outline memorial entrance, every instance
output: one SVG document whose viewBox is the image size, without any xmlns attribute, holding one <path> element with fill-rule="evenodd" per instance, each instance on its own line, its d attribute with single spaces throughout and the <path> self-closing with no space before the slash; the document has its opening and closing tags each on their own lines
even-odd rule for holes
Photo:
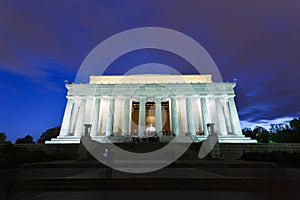
<svg viewBox="0 0 300 200">
<path fill-rule="evenodd" d="M 160 108 L 155 108 L 158 106 L 153 102 L 147 102 L 145 105 L 146 110 L 145 115 L 145 120 L 146 118 L 145 125 L 145 131 L 147 131 L 147 127 L 150 130 L 154 130 L 157 134 L 162 135 L 170 135 L 171 130 L 170 129 L 170 119 L 169 102 L 167 101 L 165 102 L 161 102 L 161 104 Z M 139 127 L 138 128 L 139 120 L 139 115 L 140 103 L 138 102 L 134 102 L 133 100 L 131 107 L 132 112 L 131 113 L 131 125 L 130 129 L 131 135 L 138 135 L 138 131 Z M 156 109 L 160 109 L 161 114 L 162 118 L 162 130 L 158 132 L 156 122 L 157 121 L 156 116 Z"/>
</svg>

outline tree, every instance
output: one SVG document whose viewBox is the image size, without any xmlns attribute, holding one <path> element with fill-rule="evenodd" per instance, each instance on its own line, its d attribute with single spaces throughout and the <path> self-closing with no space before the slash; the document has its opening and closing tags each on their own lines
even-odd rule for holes
<svg viewBox="0 0 300 200">
<path fill-rule="evenodd" d="M 269 131 L 272 135 L 272 133 L 277 133 L 282 131 L 286 129 L 290 129 L 289 128 L 288 126 L 284 126 L 283 124 L 271 124 L 271 129 L 270 127 Z"/>
<path fill-rule="evenodd" d="M 257 134 L 257 141 L 261 143 L 267 143 L 269 142 L 269 138 L 270 134 L 268 130 L 262 127 L 258 126 L 256 126 L 253 130 L 253 132 L 256 136 Z"/>
<path fill-rule="evenodd" d="M 290 126 L 293 131 L 300 133 L 300 118 L 297 119 L 297 118 L 294 119 L 290 121 Z"/>
<path fill-rule="evenodd" d="M 292 120 L 291 120 L 289 124 L 290 125 L 275 124 L 271 124 L 269 131 L 263 127 L 257 126 L 252 130 L 249 128 L 245 128 L 242 130 L 243 134 L 247 137 L 251 137 L 253 139 L 257 139 L 258 142 L 263 143 L 300 143 L 300 118 L 296 118 Z"/>
<path fill-rule="evenodd" d="M 0 143 L 4 143 L 7 137 L 5 133 L 1 132 L 0 133 Z"/>
<path fill-rule="evenodd" d="M 23 138 L 19 138 L 16 140 L 16 144 L 33 144 L 36 142 L 33 141 L 33 137 L 29 135 L 27 135 Z"/>
<path fill-rule="evenodd" d="M 250 129 L 252 128 L 243 128 L 242 131 L 243 135 L 245 135 L 247 137 L 251 137 L 251 139 L 257 139 L 257 137 L 256 133 L 255 133 Z"/>
<path fill-rule="evenodd" d="M 43 133 L 42 134 L 38 140 L 37 143 L 46 143 L 44 142 L 52 139 L 50 138 L 54 138 L 58 136 L 60 131 L 60 128 L 62 128 L 58 126 L 47 130 Z"/>
<path fill-rule="evenodd" d="M 0 144 L 11 144 L 11 142 L 10 141 L 6 141 L 7 137 L 5 133 L 4 132 L 0 132 Z"/>
</svg>

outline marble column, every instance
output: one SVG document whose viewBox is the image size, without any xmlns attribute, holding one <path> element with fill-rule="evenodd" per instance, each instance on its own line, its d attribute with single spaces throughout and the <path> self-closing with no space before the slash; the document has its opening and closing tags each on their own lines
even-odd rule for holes
<svg viewBox="0 0 300 200">
<path fill-rule="evenodd" d="M 194 120 L 193 113 L 192 102 L 192 98 L 191 96 L 187 96 L 186 99 L 186 110 L 188 125 L 188 132 L 192 134 L 193 135 L 195 135 L 195 129 Z"/>
<path fill-rule="evenodd" d="M 108 118 L 107 119 L 106 134 L 106 136 L 109 136 L 113 134 L 113 129 L 114 117 L 115 103 L 115 99 L 114 97 L 110 97 L 109 100 Z"/>
<path fill-rule="evenodd" d="M 96 136 L 98 132 L 99 118 L 100 105 L 101 99 L 98 97 L 97 96 L 94 100 L 93 106 L 92 109 L 91 124 L 92 124 L 91 131 L 90 135 L 92 136 Z"/>
<path fill-rule="evenodd" d="M 130 107 L 130 98 L 128 97 L 124 97 L 124 106 L 123 111 L 122 128 L 122 134 L 123 136 L 128 135 L 129 135 L 129 123 Z"/>
<path fill-rule="evenodd" d="M 233 97 L 229 97 L 231 98 L 228 98 L 229 108 L 230 122 L 231 120 L 233 134 L 238 135 L 242 135 L 242 134 L 239 118 L 235 102 Z"/>
<path fill-rule="evenodd" d="M 223 97 L 216 97 L 215 100 L 217 114 L 218 120 L 219 134 L 224 136 L 227 135 L 227 131 L 225 118 L 224 113 L 221 102 L 221 98 Z"/>
<path fill-rule="evenodd" d="M 208 135 L 209 133 L 208 134 L 207 124 L 211 122 L 211 121 L 207 105 L 207 98 L 205 96 L 201 96 L 200 99 L 201 103 L 202 119 L 202 123 L 204 134 L 204 135 Z"/>
<path fill-rule="evenodd" d="M 179 128 L 178 117 L 177 104 L 177 100 L 176 96 L 172 96 L 170 97 L 171 99 L 171 107 L 172 123 L 172 133 L 176 135 L 179 135 Z"/>
<path fill-rule="evenodd" d="M 146 101 L 146 97 L 139 97 L 140 101 L 139 106 L 139 117 L 138 132 L 139 136 L 144 136 L 146 121 L 146 107 L 145 105 Z"/>
<path fill-rule="evenodd" d="M 84 131 L 83 126 L 84 128 L 83 122 L 84 124 L 85 109 L 86 103 L 86 99 L 84 98 L 82 98 L 80 103 L 79 112 L 77 117 L 76 128 L 75 126 L 75 131 L 74 135 L 77 136 L 82 136 Z"/>
<path fill-rule="evenodd" d="M 74 102 L 73 104 L 73 100 L 72 98 L 68 98 L 68 100 L 64 114 L 64 116 L 61 129 L 60 134 L 60 136 L 67 136 L 69 135 L 72 122 L 73 106 Z"/>
<path fill-rule="evenodd" d="M 228 135 L 233 135 L 233 125 L 230 117 L 230 113 L 228 100 L 226 97 L 225 102 L 224 111 L 226 123 L 227 127 Z"/>
<path fill-rule="evenodd" d="M 158 135 L 162 135 L 162 131 L 163 127 L 162 122 L 162 117 L 161 102 L 161 98 L 160 96 L 156 96 L 155 99 L 155 125 L 156 131 Z"/>
<path fill-rule="evenodd" d="M 76 124 L 78 117 L 79 109 L 80 105 L 78 104 L 80 104 L 80 100 L 73 98 L 73 105 L 72 116 L 70 120 L 70 125 L 71 123 L 70 129 L 70 133 L 69 135 L 75 136 L 75 132 Z"/>
</svg>

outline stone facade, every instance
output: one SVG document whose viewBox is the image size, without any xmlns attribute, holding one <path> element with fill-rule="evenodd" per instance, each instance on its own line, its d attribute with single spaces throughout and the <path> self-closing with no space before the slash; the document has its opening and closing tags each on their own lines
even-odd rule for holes
<svg viewBox="0 0 300 200">
<path fill-rule="evenodd" d="M 219 142 L 224 143 L 255 143 L 256 141 L 242 135 L 239 118 L 234 99 L 235 95 L 234 90 L 235 82 L 213 82 L 211 75 L 132 75 L 130 76 L 91 76 L 89 84 L 65 84 L 68 90 L 67 97 L 68 101 L 66 107 L 59 137 L 46 142 L 47 144 L 68 143 L 79 143 L 81 135 L 84 135 L 84 124 L 91 124 L 91 129 L 90 134 L 92 139 L 104 142 L 104 138 L 112 136 L 119 137 L 118 142 L 126 141 L 120 138 L 137 137 L 148 137 L 147 130 L 154 130 L 155 134 L 162 138 L 178 136 L 182 138 L 187 137 L 192 137 L 194 142 L 205 140 L 209 133 L 207 124 L 214 124 L 214 132 L 219 135 Z"/>
</svg>

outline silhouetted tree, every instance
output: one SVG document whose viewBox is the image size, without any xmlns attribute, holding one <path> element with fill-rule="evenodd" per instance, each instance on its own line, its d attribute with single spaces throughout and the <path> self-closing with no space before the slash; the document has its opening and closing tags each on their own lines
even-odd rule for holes
<svg viewBox="0 0 300 200">
<path fill-rule="evenodd" d="M 283 128 L 285 129 L 278 130 L 275 132 L 271 134 L 270 133 L 269 142 L 276 143 L 288 143 L 293 142 L 294 138 L 293 140 L 293 134 L 291 130 L 291 129 L 287 128 L 289 129 Z"/>
<path fill-rule="evenodd" d="M 5 133 L 4 132 L 0 132 L 0 144 L 11 144 L 11 141 L 6 141 L 7 137 Z"/>
<path fill-rule="evenodd" d="M 33 137 L 29 135 L 27 135 L 23 138 L 19 138 L 16 140 L 16 144 L 33 144 L 36 142 L 33 141 Z"/>
<path fill-rule="evenodd" d="M 253 129 L 253 133 L 257 136 L 257 141 L 261 143 L 267 143 L 269 142 L 269 138 L 270 134 L 268 130 L 262 127 L 258 126 L 257 126 Z"/>
<path fill-rule="evenodd" d="M 294 119 L 290 121 L 290 126 L 286 125 L 285 127 L 281 125 L 275 125 L 275 130 L 273 130 L 271 136 L 270 134 L 269 140 L 270 142 L 283 143 L 299 143 L 300 141 L 300 118 L 298 119 Z"/>
<path fill-rule="evenodd" d="M 290 121 L 290 126 L 293 131 L 300 133 L 300 118 L 297 119 L 297 118 L 294 119 Z"/>
<path fill-rule="evenodd" d="M 253 132 L 251 128 L 243 128 L 242 131 L 243 135 L 247 136 L 245 137 L 250 137 L 252 139 L 257 139 L 257 135 Z"/>
<path fill-rule="evenodd" d="M 278 128 L 276 124 L 271 124 L 271 128 L 269 130 L 270 133 L 275 133 L 279 130 L 276 128 Z"/>
<path fill-rule="evenodd" d="M 60 131 L 60 128 L 62 127 L 58 126 L 47 130 L 43 133 L 42 134 L 38 140 L 37 139 L 37 143 L 46 143 L 44 142 L 52 139 L 50 138 L 54 138 L 58 136 Z"/>
<path fill-rule="evenodd" d="M 276 124 L 272 124 L 269 130 L 259 126 L 255 127 L 252 131 L 250 128 L 244 128 L 242 131 L 245 136 L 250 137 L 253 139 L 257 139 L 258 142 L 263 143 L 269 143 L 267 142 L 274 143 L 300 143 L 300 118 L 296 118 L 292 120 L 291 120 L 289 124 L 289 125 Z"/>
<path fill-rule="evenodd" d="M 7 138 L 6 134 L 1 132 L 0 135 L 0 143 L 3 143 L 6 139 Z"/>
</svg>

